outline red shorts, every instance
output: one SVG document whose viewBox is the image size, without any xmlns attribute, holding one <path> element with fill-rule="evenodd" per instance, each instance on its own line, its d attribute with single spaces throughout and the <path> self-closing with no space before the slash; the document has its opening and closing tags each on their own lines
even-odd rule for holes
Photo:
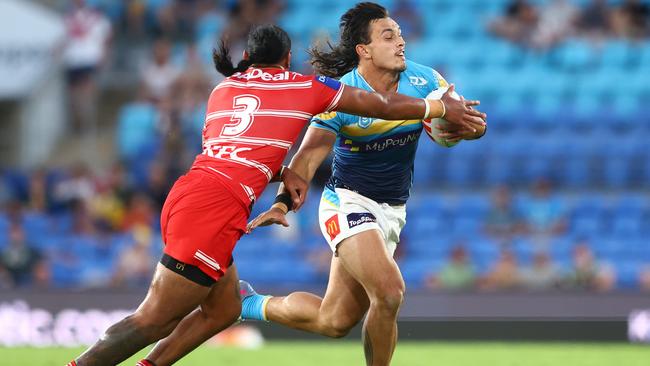
<svg viewBox="0 0 650 366">
<path fill-rule="evenodd" d="M 181 262 L 193 265 L 215 280 L 222 278 L 232 261 L 232 252 L 236 243 L 244 233 L 247 224 L 248 212 L 237 198 L 218 179 L 199 171 L 191 171 L 175 182 L 166 200 L 161 213 L 161 223 L 162 239 L 165 244 L 164 253 Z"/>
</svg>

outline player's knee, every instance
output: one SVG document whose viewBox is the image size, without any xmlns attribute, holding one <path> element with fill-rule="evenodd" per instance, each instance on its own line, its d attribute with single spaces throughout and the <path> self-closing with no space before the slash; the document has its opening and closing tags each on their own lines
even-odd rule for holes
<svg viewBox="0 0 650 366">
<path fill-rule="evenodd" d="M 404 293 L 405 289 L 403 284 L 397 284 L 393 286 L 385 286 L 373 296 L 371 298 L 371 307 L 375 307 L 379 311 L 391 313 L 397 313 L 404 299 Z"/>
<path fill-rule="evenodd" d="M 324 335 L 332 338 L 341 338 L 346 336 L 357 323 L 359 319 L 355 320 L 350 318 L 344 317 L 333 317 L 325 324 L 324 331 Z"/>
<path fill-rule="evenodd" d="M 223 329 L 225 324 L 228 325 L 235 323 L 239 318 L 241 314 L 241 303 L 237 303 L 230 306 L 218 309 L 217 311 L 213 311 L 207 314 L 206 319 L 214 329 L 219 331 Z"/>
</svg>

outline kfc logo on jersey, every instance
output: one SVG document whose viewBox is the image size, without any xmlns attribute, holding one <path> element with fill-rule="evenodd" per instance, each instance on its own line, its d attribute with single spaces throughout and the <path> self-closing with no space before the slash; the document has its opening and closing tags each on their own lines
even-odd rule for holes
<svg viewBox="0 0 650 366">
<path fill-rule="evenodd" d="M 213 146 L 206 147 L 203 153 L 209 156 L 220 159 L 244 160 L 246 159 L 237 155 L 243 152 L 252 150 L 252 148 L 243 147 L 231 146 L 211 145 Z"/>
<path fill-rule="evenodd" d="M 330 238 L 330 240 L 335 240 L 336 236 L 340 234 L 340 227 L 337 214 L 335 214 L 335 215 L 329 218 L 325 223 L 325 225 L 326 231 Z"/>
<path fill-rule="evenodd" d="M 427 84 L 428 82 L 425 78 L 416 76 L 410 76 L 409 79 L 411 85 L 416 86 L 423 86 Z"/>
</svg>

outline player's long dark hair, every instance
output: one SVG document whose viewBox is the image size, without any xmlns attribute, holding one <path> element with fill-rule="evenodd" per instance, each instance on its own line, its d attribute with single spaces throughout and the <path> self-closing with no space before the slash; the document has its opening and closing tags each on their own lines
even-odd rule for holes
<svg viewBox="0 0 650 366">
<path fill-rule="evenodd" d="M 282 60 L 291 51 L 291 40 L 287 33 L 281 28 L 275 25 L 269 24 L 257 26 L 248 33 L 246 50 L 250 57 L 246 60 L 242 60 L 234 67 L 230 54 L 229 46 L 224 39 L 220 40 L 218 48 L 213 49 L 213 61 L 217 71 L 227 77 L 232 75 L 237 72 L 243 72 L 253 64 L 269 65 L 276 64 Z"/>
<path fill-rule="evenodd" d="M 374 20 L 388 17 L 388 11 L 380 5 L 370 2 L 359 3 L 341 16 L 340 23 L 340 40 L 338 45 L 334 45 L 328 40 L 327 45 L 330 51 L 321 51 L 315 45 L 309 49 L 310 61 L 316 72 L 331 77 L 339 77 L 350 71 L 359 64 L 359 60 L 356 50 L 356 44 L 370 44 L 370 23 Z"/>
</svg>

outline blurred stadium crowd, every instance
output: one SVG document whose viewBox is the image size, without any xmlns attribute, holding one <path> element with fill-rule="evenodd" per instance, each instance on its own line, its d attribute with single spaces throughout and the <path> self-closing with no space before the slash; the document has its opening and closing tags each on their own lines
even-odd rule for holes
<svg viewBox="0 0 650 366">
<path fill-rule="evenodd" d="M 408 288 L 439 290 L 571 290 L 575 291 L 650 290 L 650 151 L 647 136 L 650 131 L 650 12 L 648 1 L 562 0 L 391 0 L 382 2 L 401 26 L 407 41 L 407 57 L 437 69 L 464 94 L 481 101 L 489 115 L 490 131 L 485 138 L 444 149 L 424 139 L 420 144 L 416 161 L 414 194 L 408 205 L 408 220 L 397 254 Z M 67 76 L 71 140 L 97 128 L 102 97 L 110 89 L 131 96 L 107 127 L 114 139 L 113 165 L 106 170 L 82 163 L 66 166 L 50 164 L 30 170 L 7 167 L 0 169 L 0 288 L 146 286 L 161 252 L 158 218 L 166 193 L 175 179 L 184 172 L 200 149 L 205 100 L 218 78 L 211 65 L 211 50 L 217 39 L 225 33 L 234 45 L 234 56 L 242 52 L 244 36 L 254 23 L 277 22 L 292 34 L 294 70 L 310 73 L 305 48 L 327 36 L 336 39 L 338 17 L 355 2 L 315 0 L 156 0 L 125 1 L 93 0 L 40 0 L 64 16 L 68 35 L 62 53 Z M 290 229 L 261 229 L 239 242 L 235 258 L 241 277 L 270 286 L 286 285 L 319 286 L 326 280 L 330 253 L 320 235 L 316 216 L 320 189 L 329 171 L 323 166 L 306 206 L 292 218 Z M 256 205 L 253 215 L 269 206 L 275 194 L 272 186 Z"/>
</svg>

